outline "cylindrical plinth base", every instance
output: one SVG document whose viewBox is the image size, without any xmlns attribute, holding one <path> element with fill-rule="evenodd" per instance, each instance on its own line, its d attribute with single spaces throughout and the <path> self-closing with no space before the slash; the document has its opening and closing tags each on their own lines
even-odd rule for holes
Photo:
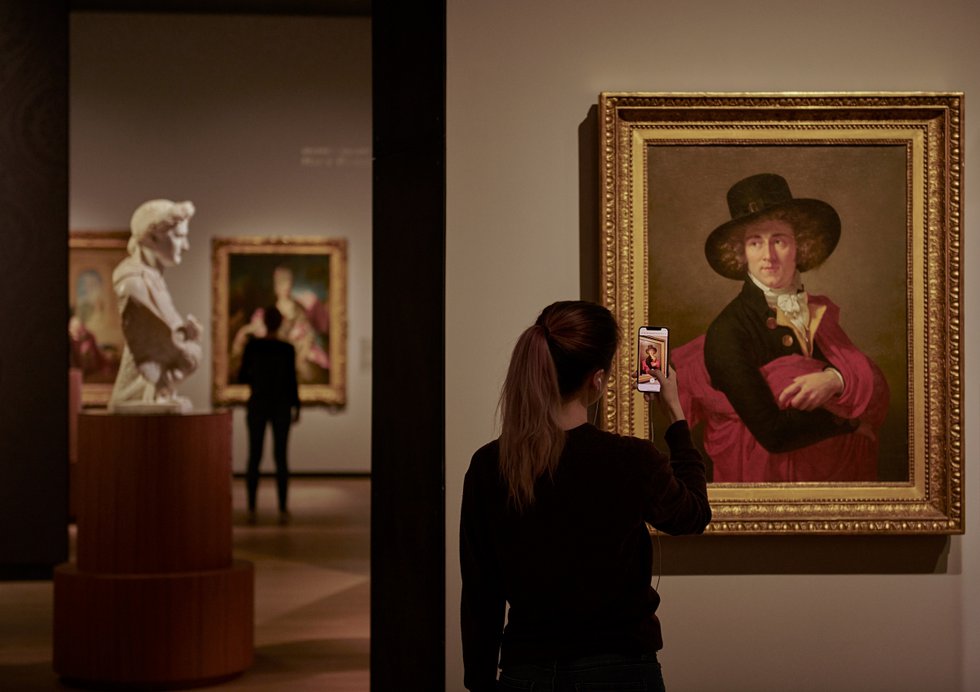
<svg viewBox="0 0 980 692">
<path fill-rule="evenodd" d="M 173 688 L 195 686 L 236 675 L 251 665 L 253 654 L 253 571 L 250 562 L 232 561 L 231 510 L 231 414 L 227 411 L 171 415 L 110 415 L 86 412 L 79 415 L 78 442 L 77 564 L 57 567 L 54 582 L 54 669 L 62 678 L 104 688 Z"/>
<path fill-rule="evenodd" d="M 232 556 L 231 501 L 231 415 L 229 410 L 178 415 L 118 415 L 90 412 L 80 414 L 78 434 L 78 466 L 79 474 L 77 560 L 79 570 L 104 573 L 156 573 L 210 570 L 228 566 Z"/>
<path fill-rule="evenodd" d="M 251 562 L 235 561 L 229 569 L 185 573 L 112 575 L 81 572 L 73 565 L 60 565 L 55 571 L 54 671 L 63 678 L 110 686 L 174 688 L 237 675 L 251 665 L 253 656 L 253 570 Z"/>
</svg>

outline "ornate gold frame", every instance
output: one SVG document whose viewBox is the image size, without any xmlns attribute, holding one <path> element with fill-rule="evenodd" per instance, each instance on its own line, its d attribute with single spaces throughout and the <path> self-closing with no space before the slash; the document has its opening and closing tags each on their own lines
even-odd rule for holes
<svg viewBox="0 0 980 692">
<path fill-rule="evenodd" d="M 299 387 L 301 403 L 340 406 L 346 405 L 347 317 L 347 239 L 332 239 L 316 237 L 233 237 L 235 238 L 212 238 L 212 402 L 216 405 L 242 404 L 248 400 L 248 386 L 229 382 L 229 260 L 231 255 L 280 255 L 287 264 L 289 257 L 324 256 L 328 264 L 327 305 L 329 312 L 328 354 L 330 361 L 330 382 L 326 384 L 301 382 Z"/>
<path fill-rule="evenodd" d="M 777 147 L 782 146 L 904 146 L 907 153 L 907 237 L 892 239 L 906 247 L 907 413 L 908 479 L 903 482 L 844 483 L 713 483 L 708 486 L 714 517 L 708 531 L 718 534 L 951 534 L 964 532 L 962 349 L 961 197 L 962 157 L 960 130 L 964 99 L 961 93 L 791 94 L 723 94 L 602 93 L 599 100 L 601 213 L 600 242 L 601 301 L 617 315 L 625 340 L 635 338 L 637 328 L 649 318 L 650 275 L 648 268 L 649 187 L 647 157 L 653 146 Z M 633 387 L 630 374 L 636 370 L 635 348 L 620 348 L 605 394 L 604 427 L 625 434 L 646 436 L 646 405 Z"/>
<path fill-rule="evenodd" d="M 105 270 L 102 276 L 106 300 L 110 303 L 105 306 L 108 318 L 119 332 L 119 342 L 113 345 L 118 348 L 118 355 L 121 357 L 125 343 L 122 337 L 121 321 L 116 307 L 110 272 L 127 254 L 127 245 L 130 234 L 130 230 L 100 230 L 96 231 L 72 230 L 69 234 L 69 303 L 74 304 L 72 280 L 80 269 L 78 255 L 87 252 L 95 252 L 106 257 L 100 268 Z M 86 382 L 83 378 L 82 391 L 82 404 L 87 407 L 101 407 L 107 405 L 111 394 L 114 382 Z"/>
</svg>

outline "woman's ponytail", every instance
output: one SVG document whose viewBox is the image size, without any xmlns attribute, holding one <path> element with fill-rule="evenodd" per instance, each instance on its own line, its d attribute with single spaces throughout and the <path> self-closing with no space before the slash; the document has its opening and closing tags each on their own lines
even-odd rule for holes
<svg viewBox="0 0 980 692">
<path fill-rule="evenodd" d="M 591 373 L 598 369 L 608 369 L 618 343 L 618 328 L 610 312 L 601 306 L 583 301 L 563 301 L 547 307 L 534 324 L 523 332 L 515 345 L 500 399 L 502 430 L 499 440 L 501 474 L 508 488 L 510 500 L 517 511 L 522 512 L 534 503 L 536 481 L 545 474 L 552 476 L 557 468 L 565 442 L 565 433 L 559 420 L 565 400 L 576 393 Z"/>
<path fill-rule="evenodd" d="M 553 474 L 563 448 L 565 435 L 558 421 L 562 403 L 555 366 L 549 347 L 546 327 L 536 324 L 524 331 L 515 346 L 501 396 L 502 432 L 500 438 L 500 468 L 514 506 L 520 513 L 534 502 L 534 481 L 545 473 Z"/>
</svg>

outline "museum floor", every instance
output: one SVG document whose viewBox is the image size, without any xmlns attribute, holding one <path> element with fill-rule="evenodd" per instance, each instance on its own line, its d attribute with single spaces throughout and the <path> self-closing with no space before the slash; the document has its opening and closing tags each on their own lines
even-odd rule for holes
<svg viewBox="0 0 980 692">
<path fill-rule="evenodd" d="M 245 674 L 221 685 L 194 689 L 247 690 L 330 690 L 334 692 L 366 692 L 369 688 L 369 588 L 370 480 L 366 478 L 296 478 L 290 485 L 291 525 L 281 528 L 277 523 L 273 478 L 263 478 L 259 498 L 259 519 L 255 526 L 245 524 L 243 480 L 236 480 L 233 488 L 235 557 L 253 561 L 255 568 L 255 664 Z M 46 582 L 0 582 L 0 690 L 14 692 L 71 689 L 61 685 L 51 670 L 52 585 Z"/>
</svg>

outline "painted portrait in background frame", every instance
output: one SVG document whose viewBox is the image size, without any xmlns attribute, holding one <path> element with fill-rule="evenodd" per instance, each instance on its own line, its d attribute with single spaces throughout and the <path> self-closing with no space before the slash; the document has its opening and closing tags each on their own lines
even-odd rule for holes
<svg viewBox="0 0 980 692">
<path fill-rule="evenodd" d="M 86 406 L 105 406 L 109 400 L 125 344 L 112 279 L 112 271 L 127 255 L 128 230 L 105 231 L 71 231 L 69 235 L 69 321 L 68 326 L 70 366 L 79 369 L 82 374 L 82 403 Z"/>
<path fill-rule="evenodd" d="M 265 336 L 263 311 L 273 305 L 284 315 L 278 337 L 292 344 L 296 351 L 296 368 L 301 402 L 342 406 L 346 401 L 346 240 L 339 239 L 287 237 L 269 238 L 213 238 L 213 261 L 214 359 L 212 397 L 215 404 L 244 403 L 248 396 L 247 386 L 238 383 L 238 373 L 245 346 L 249 339 Z"/>
<path fill-rule="evenodd" d="M 683 404 L 708 465 L 715 519 L 711 530 L 724 533 L 849 532 L 949 533 L 961 531 L 961 466 L 959 309 L 959 95 L 704 95 L 602 94 L 603 297 L 628 334 L 639 323 L 671 327 L 671 363 L 677 369 Z M 788 220 L 791 207 L 795 224 L 819 229 L 826 251 L 815 260 L 811 242 L 798 254 L 800 274 L 783 292 L 793 295 L 784 312 L 773 291 L 747 276 L 745 230 L 775 210 Z M 606 426 L 620 432 L 648 436 L 645 407 L 630 386 L 630 350 L 624 350 L 606 396 Z M 824 367 L 833 361 L 843 387 L 813 411 L 800 414 L 778 394 L 799 376 L 831 377 Z M 741 264 L 726 265 L 718 258 L 721 238 L 741 251 Z M 727 377 L 751 352 L 755 379 Z M 759 423 L 762 410 L 780 412 L 769 440 Z M 751 329 L 733 328 L 735 314 L 755 320 Z M 803 326 L 796 328 L 786 315 L 795 311 Z M 863 391 L 861 405 L 842 406 Z"/>
</svg>

